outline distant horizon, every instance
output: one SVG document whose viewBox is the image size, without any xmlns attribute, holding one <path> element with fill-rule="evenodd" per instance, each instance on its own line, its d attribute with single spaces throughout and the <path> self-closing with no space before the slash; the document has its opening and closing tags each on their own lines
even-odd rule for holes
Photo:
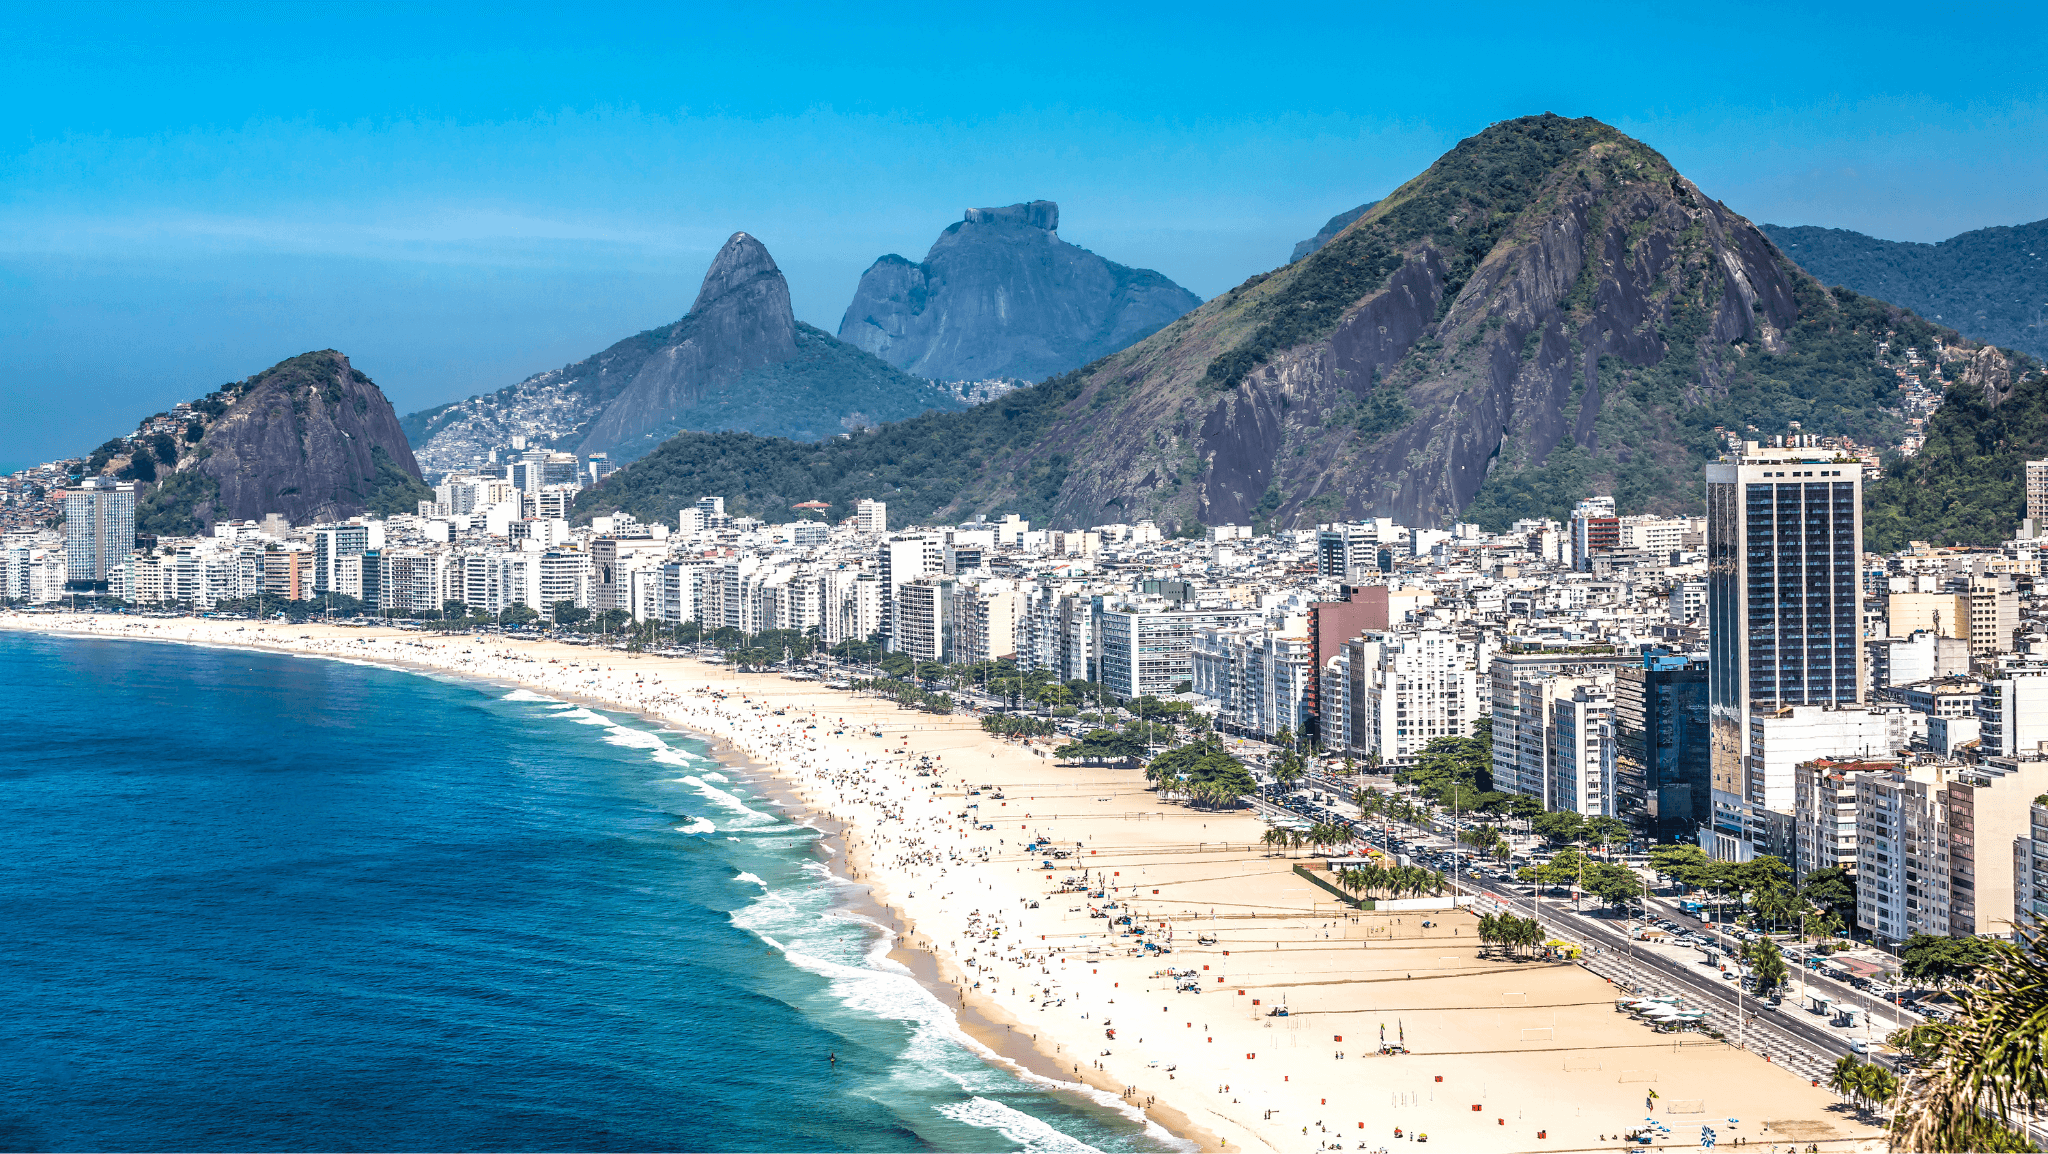
<svg viewBox="0 0 2048 1154">
<path fill-rule="evenodd" d="M 1569 24 L 1474 18 L 1449 56 L 1432 15 L 1305 6 L 1245 20 L 1239 9 L 1040 9 L 1023 25 L 1005 13 L 851 14 L 828 8 L 678 12 L 625 6 L 596 21 L 535 5 L 484 26 L 460 9 L 149 8 L 35 11 L 18 17 L 0 164 L 0 342 L 11 384 L 0 406 L 0 455 L 33 462 L 86 451 L 153 412 L 311 349 L 338 348 L 383 388 L 401 415 L 509 385 L 685 315 L 713 251 L 735 230 L 759 235 L 788 277 L 797 318 L 834 334 L 861 271 L 888 252 L 916 261 L 963 209 L 1043 198 L 1061 203 L 1063 238 L 1124 265 L 1154 269 L 1207 300 L 1272 267 L 1333 215 L 1387 194 L 1487 123 L 1542 112 L 1595 117 L 1659 150 L 1709 194 L 1758 224 L 1810 225 L 1923 243 L 2048 217 L 2048 83 L 2022 69 L 1909 68 L 1899 57 L 1898 26 L 1860 7 L 1743 10 L 1715 28 L 1612 4 Z M 1988 26 L 2020 52 L 2038 16 L 2013 4 L 1913 29 L 1913 52 L 1937 61 L 1979 51 Z M 1355 44 L 1339 68 L 1303 67 L 1315 44 Z M 305 46 L 320 44 L 320 82 L 308 84 Z M 1557 69 L 1565 57 L 1603 60 L 1600 69 Z"/>
</svg>

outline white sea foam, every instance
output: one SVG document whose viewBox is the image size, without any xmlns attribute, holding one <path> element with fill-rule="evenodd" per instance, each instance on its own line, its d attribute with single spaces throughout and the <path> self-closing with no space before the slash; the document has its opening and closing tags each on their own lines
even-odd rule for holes
<svg viewBox="0 0 2048 1154">
<path fill-rule="evenodd" d="M 678 832 L 689 834 L 695 834 L 715 832 L 716 828 L 715 824 L 707 818 L 697 818 L 690 825 L 677 827 Z"/>
<path fill-rule="evenodd" d="M 755 825 L 774 822 L 773 817 L 754 810 L 747 806 L 743 800 L 734 795 L 709 784 L 699 777 L 692 775 L 687 775 L 679 780 L 696 788 L 699 793 L 715 804 L 752 820 L 742 824 Z"/>
<path fill-rule="evenodd" d="M 647 731 L 618 726 L 612 726 L 604 740 L 610 744 L 626 747 L 653 750 L 664 750 L 668 748 L 657 735 Z"/>
<path fill-rule="evenodd" d="M 710 772 L 701 775 L 704 780 L 721 783 L 729 783 L 729 779 L 721 773 Z"/>
<path fill-rule="evenodd" d="M 610 726 L 614 724 L 611 720 L 587 708 L 579 706 L 575 706 L 555 714 L 555 716 L 575 721 L 581 724 Z"/>
<path fill-rule="evenodd" d="M 1090 1152 L 1094 1148 L 1060 1131 L 1044 1121 L 1026 1114 L 1000 1102 L 977 1095 L 965 1101 L 933 1108 L 939 1113 L 954 1120 L 983 1129 L 995 1130 L 1011 1141 L 1020 1143 L 1026 1152 Z"/>
<path fill-rule="evenodd" d="M 499 700 L 522 702 L 538 702 L 554 704 L 564 704 L 555 699 L 521 688 L 505 695 Z"/>
<path fill-rule="evenodd" d="M 751 882 L 761 886 L 764 890 L 768 888 L 768 884 L 756 875 L 750 872 L 742 871 L 735 876 L 735 881 Z"/>
</svg>

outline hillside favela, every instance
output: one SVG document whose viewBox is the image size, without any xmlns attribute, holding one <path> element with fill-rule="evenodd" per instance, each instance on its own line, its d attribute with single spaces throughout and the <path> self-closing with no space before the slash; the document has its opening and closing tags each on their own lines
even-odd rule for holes
<svg viewBox="0 0 2048 1154">
<path fill-rule="evenodd" d="M 9 735 L 0 1147 L 8 1150 L 1449 1151 L 2024 1151 L 2048 1136 L 2048 166 L 2038 78 L 1900 78 L 1847 11 L 1786 17 L 1809 77 L 1765 64 L 1746 30 L 1645 13 L 1629 32 L 1476 26 L 1456 94 L 1385 25 L 1383 70 L 1251 91 L 1218 81 L 1244 64 L 1288 76 L 1380 16 L 1246 12 L 1062 13 L 1059 57 L 944 61 L 1024 34 L 1012 15 L 618 10 L 597 30 L 555 12 L 487 31 L 458 11 L 132 9 L 117 23 L 54 10 L 27 23 L 5 184 L 8 385 L 0 443 L 0 725 Z M 1529 36 L 1554 54 L 1666 55 L 1569 79 L 1531 64 Z M 306 89 L 309 42 L 361 87 Z M 2040 14 L 2004 13 L 2004 34 L 2042 46 Z M 1929 32 L 1937 57 L 1981 32 Z"/>
</svg>

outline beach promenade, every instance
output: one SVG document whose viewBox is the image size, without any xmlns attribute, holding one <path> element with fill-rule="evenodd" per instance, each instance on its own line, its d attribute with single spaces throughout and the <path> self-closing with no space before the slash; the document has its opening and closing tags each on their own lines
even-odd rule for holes
<svg viewBox="0 0 2048 1154">
<path fill-rule="evenodd" d="M 1701 1123 L 1757 1149 L 1880 1150 L 1879 1130 L 1809 1081 L 1706 1035 L 1658 1033 L 1615 1008 L 1616 990 L 1578 965 L 1493 957 L 1480 950 L 1474 917 L 1461 912 L 1355 912 L 1293 871 L 1299 859 L 1268 855 L 1250 811 L 1204 812 L 1158 799 L 1137 770 L 1057 765 L 1040 746 L 989 738 L 973 716 L 909 712 L 884 699 L 692 661 L 550 642 L 278 623 L 0 612 L 0 629 L 265 649 L 475 678 L 639 715 L 728 745 L 739 776 L 814 816 L 839 872 L 898 921 L 895 953 L 1000 1060 L 1116 1095 L 1206 1150 L 1395 1149 L 1426 1133 L 1430 1144 L 1458 1151 L 1618 1150 L 1647 1117 L 1670 1129 L 1661 1145 L 1697 1147 Z M 1163 957 L 1140 946 L 1147 939 L 1171 946 Z M 1382 1037 L 1409 1052 L 1382 1056 Z"/>
</svg>

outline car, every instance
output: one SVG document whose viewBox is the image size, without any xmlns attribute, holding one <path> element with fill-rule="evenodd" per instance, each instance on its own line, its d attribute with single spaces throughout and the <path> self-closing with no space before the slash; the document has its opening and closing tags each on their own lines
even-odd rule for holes
<svg viewBox="0 0 2048 1154">
<path fill-rule="evenodd" d="M 1849 1042 L 1849 1048 L 1851 1053 L 1859 1055 L 1866 1055 L 1869 1051 L 1869 1046 L 1868 1042 L 1862 1039 L 1854 1039 Z"/>
</svg>

